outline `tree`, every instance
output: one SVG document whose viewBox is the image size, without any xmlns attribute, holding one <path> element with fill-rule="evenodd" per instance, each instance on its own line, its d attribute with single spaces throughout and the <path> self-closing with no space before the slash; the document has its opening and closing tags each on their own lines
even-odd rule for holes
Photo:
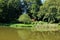
<svg viewBox="0 0 60 40">
<path fill-rule="evenodd" d="M 40 10 L 37 16 L 39 17 L 37 18 L 48 22 L 53 22 L 51 23 L 56 22 L 57 22 L 58 18 L 57 19 L 58 16 L 56 15 L 59 15 L 59 10 L 58 12 L 60 5 L 60 0 L 46 0 L 44 4 L 42 4 L 44 5 L 40 7 Z M 43 16 L 43 17 L 42 18 L 42 16 Z"/>
<path fill-rule="evenodd" d="M 30 17 L 34 19 L 37 19 L 37 14 L 39 10 L 39 8 L 42 4 L 41 0 L 25 0 L 27 3 L 28 9 L 27 13 L 28 12 Z"/>
<path fill-rule="evenodd" d="M 32 18 L 36 19 L 37 11 L 38 9 L 37 6 L 38 8 L 37 4 L 32 4 L 30 8 L 30 14 L 32 14 Z"/>
<path fill-rule="evenodd" d="M 22 14 L 18 19 L 19 22 L 27 23 L 31 23 L 31 18 L 27 15 L 29 14 Z"/>
<path fill-rule="evenodd" d="M 21 11 L 20 5 L 20 1 L 18 0 L 0 0 L 0 22 L 9 22 L 16 20 L 21 14 L 20 10 Z M 3 20 L 4 20 L 5 21 L 3 21 Z"/>
</svg>

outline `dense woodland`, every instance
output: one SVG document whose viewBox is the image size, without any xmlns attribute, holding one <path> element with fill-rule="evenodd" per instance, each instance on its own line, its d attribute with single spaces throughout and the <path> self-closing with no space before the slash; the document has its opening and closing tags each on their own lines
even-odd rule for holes
<svg viewBox="0 0 60 40">
<path fill-rule="evenodd" d="M 44 4 L 43 2 L 42 4 L 41 0 L 22 0 L 24 1 L 16 0 L 0 0 L 0 22 L 3 23 L 17 22 L 28 23 L 32 22 L 33 21 L 44 21 L 50 23 L 59 23 L 60 21 L 60 0 L 45 0 Z"/>
</svg>

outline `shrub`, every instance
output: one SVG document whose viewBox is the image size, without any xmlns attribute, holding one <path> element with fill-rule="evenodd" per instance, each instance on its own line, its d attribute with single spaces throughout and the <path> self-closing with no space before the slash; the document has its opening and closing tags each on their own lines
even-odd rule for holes
<svg viewBox="0 0 60 40">
<path fill-rule="evenodd" d="M 28 24 L 31 23 L 31 18 L 27 15 L 29 14 L 22 14 L 18 19 L 19 22 L 26 23 Z"/>
</svg>

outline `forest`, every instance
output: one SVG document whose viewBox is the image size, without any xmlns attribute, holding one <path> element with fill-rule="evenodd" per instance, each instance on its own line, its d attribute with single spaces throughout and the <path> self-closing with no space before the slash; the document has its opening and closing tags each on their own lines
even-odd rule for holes
<svg viewBox="0 0 60 40">
<path fill-rule="evenodd" d="M 23 1 L 17 0 L 0 0 L 0 22 L 3 23 L 17 22 L 23 22 L 24 24 L 24 21 L 29 22 L 34 21 L 32 20 L 37 21 L 43 21 L 51 23 L 59 23 L 60 21 L 60 1 L 58 0 L 46 0 L 43 4 L 41 0 L 21 0 Z"/>
<path fill-rule="evenodd" d="M 9 25 L 16 24 L 14 25 L 18 24 L 21 25 L 22 24 L 26 25 L 30 24 L 28 25 L 34 25 L 32 24 L 36 25 L 40 23 L 44 23 L 43 24 L 47 23 L 48 25 L 48 23 L 53 24 L 59 24 L 60 26 L 60 1 L 58 0 L 45 0 L 44 2 L 41 0 L 0 0 L 0 25 L 1 25 L 5 24 L 3 25 L 8 24 Z M 30 27 L 31 26 L 29 26 L 29 27 Z"/>
</svg>

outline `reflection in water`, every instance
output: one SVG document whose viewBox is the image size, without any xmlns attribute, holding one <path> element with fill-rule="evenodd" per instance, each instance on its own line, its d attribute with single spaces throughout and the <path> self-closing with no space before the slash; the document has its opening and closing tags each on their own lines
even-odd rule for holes
<svg viewBox="0 0 60 40">
<path fill-rule="evenodd" d="M 49 32 L 51 31 L 46 31 L 42 32 L 36 31 L 24 30 L 25 29 L 21 30 L 18 30 L 18 33 L 22 40 L 60 40 L 60 32 L 58 31 L 53 31 Z"/>
<path fill-rule="evenodd" d="M 60 40 L 60 31 L 46 31 L 42 32 L 38 31 L 33 31 L 26 29 L 28 30 L 24 29 L 20 29 L 8 28 L 0 28 L 0 40 Z"/>
</svg>

